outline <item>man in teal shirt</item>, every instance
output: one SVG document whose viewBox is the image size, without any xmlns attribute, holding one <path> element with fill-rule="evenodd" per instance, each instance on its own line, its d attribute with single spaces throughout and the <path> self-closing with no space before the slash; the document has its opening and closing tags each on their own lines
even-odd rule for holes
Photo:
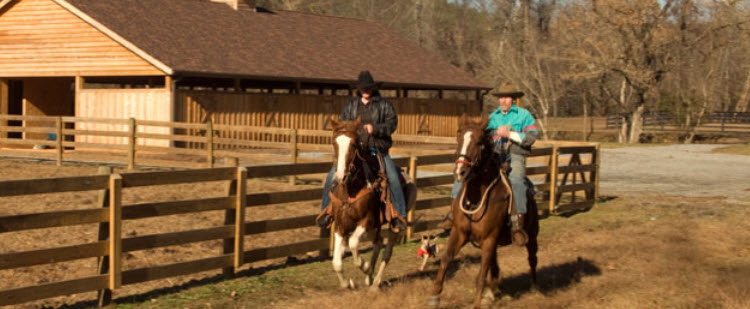
<svg viewBox="0 0 750 309">
<path fill-rule="evenodd" d="M 500 157 L 500 162 L 510 161 L 510 171 L 508 175 L 508 179 L 511 185 L 516 208 L 518 216 L 511 216 L 513 242 L 519 245 L 525 245 L 528 237 L 523 230 L 524 215 L 526 212 L 528 187 L 526 182 L 525 165 L 526 158 L 530 153 L 532 145 L 538 137 L 538 131 L 533 117 L 529 111 L 513 103 L 525 94 L 519 91 L 507 91 L 511 86 L 505 83 L 499 92 L 492 93 L 493 96 L 497 97 L 500 105 L 496 110 L 489 115 L 489 122 L 486 129 L 491 132 L 495 146 L 495 151 Z M 461 190 L 461 185 L 457 180 L 450 195 L 455 198 Z"/>
</svg>

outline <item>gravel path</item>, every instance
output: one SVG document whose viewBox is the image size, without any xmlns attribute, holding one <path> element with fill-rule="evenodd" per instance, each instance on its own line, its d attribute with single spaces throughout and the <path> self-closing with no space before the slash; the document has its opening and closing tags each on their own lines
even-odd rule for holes
<svg viewBox="0 0 750 309">
<path fill-rule="evenodd" d="M 601 166 L 602 170 L 600 188 L 602 195 L 614 195 L 644 193 L 690 196 L 724 196 L 731 200 L 750 203 L 750 156 L 713 153 L 709 151 L 724 145 L 668 145 L 651 147 L 632 147 L 602 150 Z"/>
</svg>

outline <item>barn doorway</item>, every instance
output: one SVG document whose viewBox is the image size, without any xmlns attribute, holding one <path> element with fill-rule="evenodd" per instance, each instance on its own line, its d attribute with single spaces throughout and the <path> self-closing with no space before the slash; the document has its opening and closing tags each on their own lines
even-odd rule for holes
<svg viewBox="0 0 750 309">
<path fill-rule="evenodd" d="M 23 115 L 23 82 L 20 80 L 8 80 L 8 115 Z M 22 138 L 22 132 L 8 132 L 8 138 Z M 16 120 L 8 120 L 8 126 L 23 126 L 22 121 Z"/>
</svg>

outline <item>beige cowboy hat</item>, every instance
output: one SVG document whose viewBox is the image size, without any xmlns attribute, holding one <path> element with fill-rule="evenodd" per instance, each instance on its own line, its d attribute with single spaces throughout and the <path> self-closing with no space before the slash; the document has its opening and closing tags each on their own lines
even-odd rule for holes
<svg viewBox="0 0 750 309">
<path fill-rule="evenodd" d="M 505 80 L 498 88 L 489 94 L 499 98 L 502 97 L 510 97 L 514 99 L 520 98 L 524 96 L 524 92 L 520 91 L 518 87 L 514 84 Z"/>
</svg>

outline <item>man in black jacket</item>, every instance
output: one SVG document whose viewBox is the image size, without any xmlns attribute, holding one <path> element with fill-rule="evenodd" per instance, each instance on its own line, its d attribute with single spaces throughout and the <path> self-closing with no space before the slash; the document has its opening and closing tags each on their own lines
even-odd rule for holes
<svg viewBox="0 0 750 309">
<path fill-rule="evenodd" d="M 396 129 L 398 121 L 394 107 L 388 99 L 381 97 L 377 89 L 380 84 L 375 82 L 369 71 L 364 71 L 359 74 L 357 87 L 358 91 L 356 96 L 349 99 L 343 108 L 340 119 L 346 121 L 353 121 L 361 116 L 361 123 L 358 132 L 360 141 L 363 149 L 367 149 L 372 155 L 381 154 L 384 162 L 384 167 L 390 190 L 392 202 L 394 207 L 401 217 L 393 221 L 394 229 L 403 230 L 406 216 L 406 204 L 399 176 L 399 172 L 388 153 L 393 143 L 391 136 Z M 333 166 L 326 179 L 322 200 L 323 211 L 330 203 L 329 191 L 337 168 Z M 318 226 L 325 227 L 330 223 L 331 218 L 330 214 L 324 214 L 318 221 Z"/>
</svg>

